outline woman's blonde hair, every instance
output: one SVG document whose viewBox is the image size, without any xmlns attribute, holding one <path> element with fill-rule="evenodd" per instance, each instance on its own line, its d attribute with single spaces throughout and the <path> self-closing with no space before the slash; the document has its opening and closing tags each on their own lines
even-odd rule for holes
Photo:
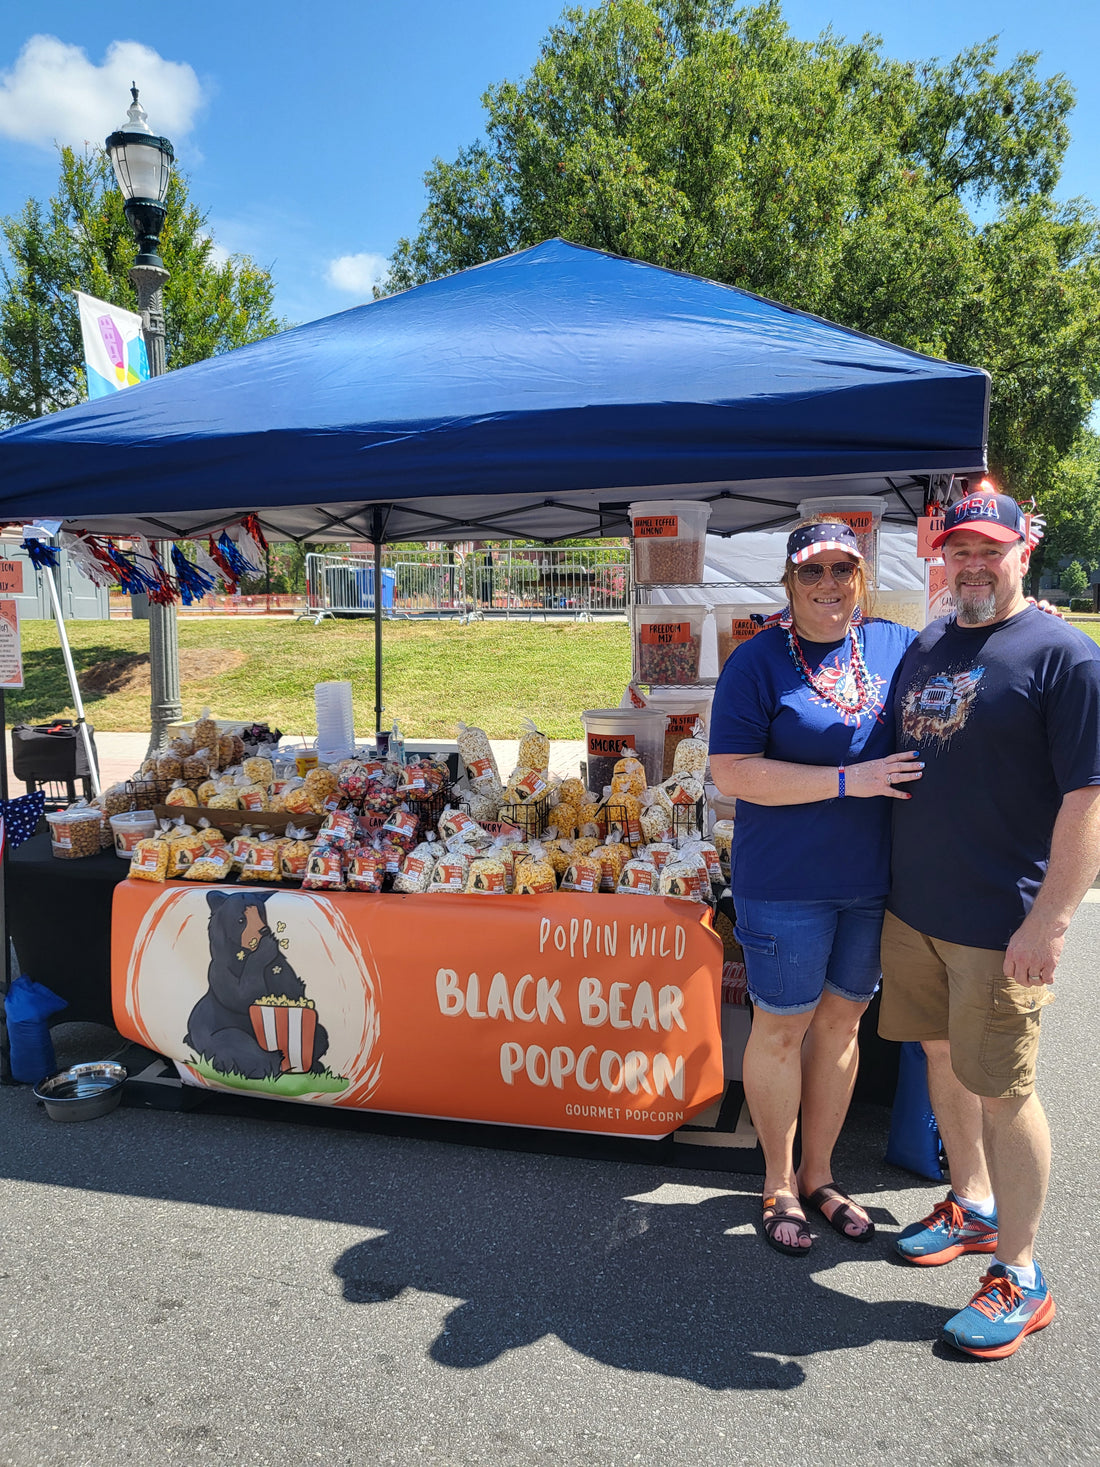
<svg viewBox="0 0 1100 1467">
<path fill-rule="evenodd" d="M 856 586 L 856 602 L 866 619 L 873 616 L 875 608 L 875 590 L 872 577 L 868 563 L 863 559 L 857 559 L 854 579 Z M 792 587 L 795 580 L 796 567 L 786 560 L 781 581 L 789 603 L 793 604 Z M 800 529 L 808 525 L 824 523 L 844 523 L 837 520 L 835 515 L 819 512 L 798 522 L 794 529 Z"/>
</svg>

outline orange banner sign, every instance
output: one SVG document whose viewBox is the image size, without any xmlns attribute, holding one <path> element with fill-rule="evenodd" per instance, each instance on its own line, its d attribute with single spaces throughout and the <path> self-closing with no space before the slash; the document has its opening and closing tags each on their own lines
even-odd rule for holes
<svg viewBox="0 0 1100 1467">
<path fill-rule="evenodd" d="M 938 559 L 942 554 L 942 550 L 932 548 L 932 540 L 942 532 L 944 527 L 944 515 L 932 516 L 919 516 L 917 523 L 917 554 L 920 559 Z"/>
<path fill-rule="evenodd" d="M 632 532 L 635 539 L 662 538 L 674 538 L 678 536 L 678 516 L 673 515 L 665 516 L 649 516 L 636 518 L 633 522 Z"/>
<path fill-rule="evenodd" d="M 18 604 L 14 599 L 2 598 L 0 602 L 0 689 L 20 689 L 24 687 L 24 676 L 18 608 Z"/>
<path fill-rule="evenodd" d="M 560 893 L 544 896 L 372 895 L 127 881 L 115 888 L 112 927 L 112 990 L 115 1021 L 121 1032 L 173 1060 L 184 1080 L 195 1085 L 368 1110 L 654 1138 L 666 1135 L 711 1103 L 724 1089 L 718 1004 L 723 950 L 702 906 L 673 898 Z"/>
<path fill-rule="evenodd" d="M 23 566 L 22 562 L 0 559 L 0 594 L 7 595 L 21 595 L 24 589 Z"/>
</svg>

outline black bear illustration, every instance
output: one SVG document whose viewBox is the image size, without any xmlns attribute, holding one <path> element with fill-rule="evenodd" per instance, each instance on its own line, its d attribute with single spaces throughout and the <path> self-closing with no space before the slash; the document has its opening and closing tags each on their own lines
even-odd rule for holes
<svg viewBox="0 0 1100 1467">
<path fill-rule="evenodd" d="M 219 1071 L 256 1079 L 279 1075 L 283 1066 L 281 1052 L 262 1049 L 254 1036 L 249 1009 L 260 998 L 268 994 L 297 1000 L 305 996 L 305 988 L 267 924 L 266 903 L 269 892 L 243 893 L 207 892 L 210 911 L 209 938 L 211 959 L 208 970 L 208 990 L 191 1010 L 185 1042 Z M 321 1059 L 328 1047 L 328 1033 L 317 1023 L 311 1073 L 322 1073 Z"/>
</svg>

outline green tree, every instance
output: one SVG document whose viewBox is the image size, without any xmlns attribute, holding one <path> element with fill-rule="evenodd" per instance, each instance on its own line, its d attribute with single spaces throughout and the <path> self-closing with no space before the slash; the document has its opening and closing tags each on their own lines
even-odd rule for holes
<svg viewBox="0 0 1100 1467">
<path fill-rule="evenodd" d="M 1100 230 L 1089 206 L 1054 202 L 1074 94 L 1063 77 L 1039 78 L 1036 55 L 1022 55 L 1000 68 L 993 41 L 973 46 L 948 63 L 900 64 L 884 56 L 876 37 L 849 42 L 828 31 L 811 43 L 793 37 L 776 2 L 741 10 L 720 0 L 607 0 L 593 10 L 568 9 L 548 36 L 527 79 L 493 85 L 485 94 L 486 136 L 426 173 L 428 204 L 415 237 L 398 241 L 384 294 L 555 236 L 737 285 L 913 348 L 988 368 L 993 378 L 989 458 L 1004 486 L 1020 498 L 1049 496 L 1062 459 L 1072 451 L 1100 388 Z"/>
<path fill-rule="evenodd" d="M 1089 582 L 1088 574 L 1079 561 L 1074 560 L 1061 572 L 1060 581 L 1061 588 L 1071 599 L 1081 597 L 1086 594 Z"/>
<path fill-rule="evenodd" d="M 0 426 L 8 426 L 82 401 L 86 390 L 78 312 L 72 292 L 75 288 L 133 311 L 137 296 L 128 276 L 137 248 L 107 156 L 100 149 L 80 154 L 69 148 L 61 148 L 58 189 L 47 204 L 30 199 L 19 214 L 0 219 Z M 242 255 L 219 261 L 203 210 L 190 199 L 187 178 L 177 170 L 170 181 L 161 253 L 171 277 L 165 287 L 166 353 L 168 369 L 187 365 L 272 334 L 285 327 L 272 313 L 274 285 L 269 274 Z"/>
</svg>

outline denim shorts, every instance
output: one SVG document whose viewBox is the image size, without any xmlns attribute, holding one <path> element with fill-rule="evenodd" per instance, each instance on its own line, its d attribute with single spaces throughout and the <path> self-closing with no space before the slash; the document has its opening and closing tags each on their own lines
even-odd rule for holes
<svg viewBox="0 0 1100 1467">
<path fill-rule="evenodd" d="M 755 1007 L 774 1014 L 799 1014 L 815 1009 L 825 989 L 854 1002 L 867 1003 L 878 988 L 880 977 L 880 941 L 886 897 L 846 900 L 774 901 L 735 896 L 736 936 L 743 949 L 749 995 Z"/>
</svg>

